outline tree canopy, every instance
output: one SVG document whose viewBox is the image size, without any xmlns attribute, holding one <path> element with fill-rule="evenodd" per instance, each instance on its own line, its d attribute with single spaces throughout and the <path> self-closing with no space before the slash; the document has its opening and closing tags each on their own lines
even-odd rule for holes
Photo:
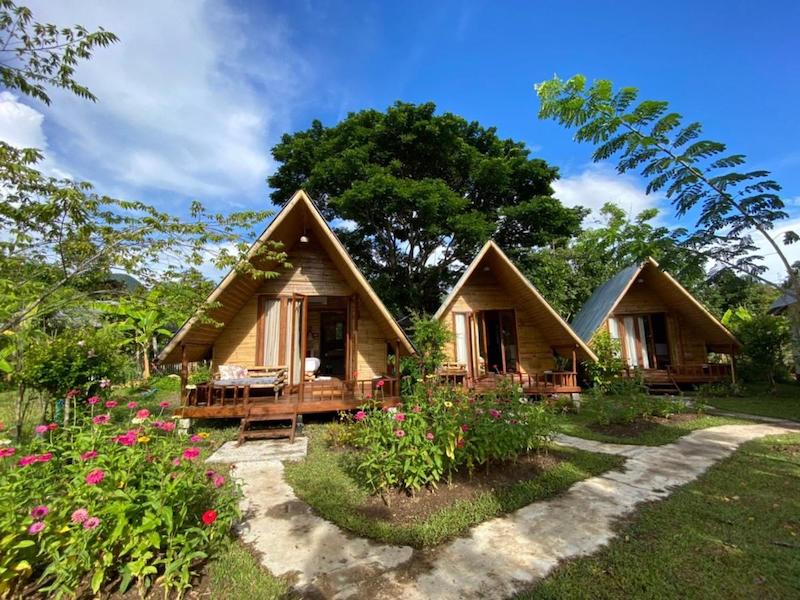
<svg viewBox="0 0 800 600">
<path fill-rule="evenodd" d="M 340 239 L 389 307 L 400 316 L 407 316 L 415 310 L 434 312 L 447 289 L 485 241 L 491 237 L 506 249 L 555 246 L 579 232 L 585 209 L 564 207 L 553 195 L 552 182 L 559 176 L 556 168 L 532 156 L 529 148 L 522 142 L 500 138 L 494 129 L 449 113 L 437 114 L 434 103 L 412 104 L 398 102 L 385 111 L 369 110 L 354 113 L 330 128 L 315 120 L 309 129 L 284 136 L 271 152 L 280 165 L 269 181 L 275 203 L 285 203 L 297 188 L 307 190 L 328 219 L 333 221 Z"/>
</svg>

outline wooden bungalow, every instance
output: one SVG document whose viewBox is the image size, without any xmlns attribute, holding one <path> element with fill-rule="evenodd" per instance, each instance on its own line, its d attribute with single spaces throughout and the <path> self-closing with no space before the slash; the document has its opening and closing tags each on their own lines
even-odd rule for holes
<svg viewBox="0 0 800 600">
<path fill-rule="evenodd" d="M 293 418 L 300 414 L 355 408 L 369 398 L 389 404 L 398 402 L 399 388 L 395 367 L 398 357 L 414 352 L 410 342 L 361 273 L 311 200 L 299 190 L 277 215 L 253 247 L 269 240 L 281 243 L 291 268 L 269 264 L 256 265 L 262 270 L 278 272 L 277 278 L 257 279 L 236 269 L 228 274 L 207 300 L 215 305 L 206 314 L 222 327 L 196 316 L 188 320 L 158 356 L 159 363 L 182 363 L 182 416 L 198 418 L 242 418 L 257 408 L 260 415 Z M 222 373 L 222 378 L 208 384 L 186 387 L 188 363 L 210 359 L 213 371 Z"/>
<path fill-rule="evenodd" d="M 494 386 L 500 377 L 510 377 L 522 385 L 528 395 L 580 392 L 577 375 L 577 363 L 582 360 L 595 360 L 594 354 L 494 242 L 489 241 L 483 247 L 435 314 L 454 334 L 446 349 L 448 360 L 441 375 L 457 380 L 463 380 L 468 387 L 481 391 Z"/>
<path fill-rule="evenodd" d="M 655 259 L 649 258 L 642 263 L 624 269 L 596 290 L 573 320 L 572 327 L 587 344 L 599 330 L 608 330 L 612 338 L 619 340 L 623 359 L 630 373 L 637 371 L 643 375 L 646 384 L 654 391 L 673 391 L 683 384 L 698 384 L 728 380 L 734 376 L 734 358 L 741 345 L 721 322 L 716 318 L 676 280 L 660 268 Z M 727 362 L 710 362 L 709 353 L 728 356 Z"/>
</svg>

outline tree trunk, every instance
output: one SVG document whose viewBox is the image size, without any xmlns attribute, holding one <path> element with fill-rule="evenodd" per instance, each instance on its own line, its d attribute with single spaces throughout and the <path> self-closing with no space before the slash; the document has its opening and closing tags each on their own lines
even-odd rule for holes
<svg viewBox="0 0 800 600">
<path fill-rule="evenodd" d="M 787 314 L 790 326 L 791 336 L 791 346 L 794 370 L 794 376 L 796 381 L 800 382 L 800 293 L 796 290 L 800 289 L 800 286 L 795 286 L 795 302 L 789 305 L 787 309 Z"/>
<path fill-rule="evenodd" d="M 150 377 L 149 349 L 147 343 L 143 347 L 143 380 L 148 381 Z"/>
<path fill-rule="evenodd" d="M 24 421 L 24 408 L 25 386 L 22 382 L 18 386 L 18 393 L 15 404 L 15 439 L 20 440 L 22 436 L 23 425 Z"/>
</svg>

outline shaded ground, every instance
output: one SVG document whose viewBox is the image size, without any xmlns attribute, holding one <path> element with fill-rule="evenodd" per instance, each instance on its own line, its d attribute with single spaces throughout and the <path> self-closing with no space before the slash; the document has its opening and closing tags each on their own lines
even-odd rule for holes
<svg viewBox="0 0 800 600">
<path fill-rule="evenodd" d="M 586 426 L 593 432 L 597 433 L 610 438 L 630 438 L 637 442 L 648 434 L 658 430 L 662 427 L 670 427 L 689 422 L 698 420 L 703 415 L 696 413 L 683 413 L 670 416 L 669 418 L 659 417 L 649 417 L 637 419 L 631 423 L 615 424 L 602 424 L 589 422 Z"/>
<path fill-rule="evenodd" d="M 800 433 L 751 441 L 730 458 L 717 465 L 695 482 L 679 490 L 667 500 L 645 505 L 634 515 L 617 525 L 618 536 L 597 554 L 563 563 L 556 571 L 531 591 L 520 595 L 519 599 L 592 598 L 607 599 L 630 598 L 707 598 L 711 599 L 766 598 L 797 598 L 800 594 Z"/>
</svg>

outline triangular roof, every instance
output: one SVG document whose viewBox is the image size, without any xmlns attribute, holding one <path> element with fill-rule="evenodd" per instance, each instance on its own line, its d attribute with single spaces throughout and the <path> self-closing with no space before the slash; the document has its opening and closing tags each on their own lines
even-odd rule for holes
<svg viewBox="0 0 800 600">
<path fill-rule="evenodd" d="M 488 240 L 470 264 L 434 315 L 435 319 L 440 319 L 450 307 L 471 277 L 484 262 L 492 260 L 497 267 L 496 273 L 503 281 L 518 283 L 517 287 L 523 291 L 524 298 L 513 298 L 514 302 L 533 302 L 539 309 L 537 313 L 538 317 L 547 323 L 549 336 L 557 338 L 557 343 L 552 345 L 576 345 L 589 359 L 596 360 L 596 356 L 582 339 L 578 337 L 566 322 L 551 306 L 494 241 Z"/>
<path fill-rule="evenodd" d="M 797 300 L 793 292 L 787 291 L 775 300 L 770 306 L 767 313 L 774 315 L 779 315 L 784 313 L 788 308 L 788 307 L 797 302 Z"/>
<path fill-rule="evenodd" d="M 262 244 L 268 241 L 282 241 L 286 250 L 290 250 L 297 237 L 297 231 L 307 231 L 314 235 L 342 273 L 345 279 L 379 321 L 379 325 L 398 339 L 408 353 L 415 352 L 412 344 L 355 264 L 340 241 L 304 190 L 299 190 L 278 213 L 270 224 L 248 250 L 247 256 L 250 260 Z M 202 359 L 224 328 L 203 321 L 196 315 L 186 321 L 156 359 L 163 363 L 172 363 L 181 361 L 180 346 L 185 343 L 189 362 Z M 257 290 L 263 281 L 254 279 L 247 274 L 232 269 L 207 299 L 207 303 L 219 303 L 219 307 L 208 310 L 208 316 L 213 320 L 227 324 L 232 317 L 236 315 Z M 265 270 L 271 270 L 275 265 L 262 265 Z"/>
<path fill-rule="evenodd" d="M 676 280 L 659 266 L 654 258 L 650 257 L 640 264 L 627 267 L 596 289 L 572 321 L 572 328 L 587 344 L 611 314 L 636 280 L 644 274 L 659 288 L 659 295 L 667 302 L 677 302 L 711 344 L 742 346 L 727 328 L 716 318 L 689 292 Z"/>
</svg>

